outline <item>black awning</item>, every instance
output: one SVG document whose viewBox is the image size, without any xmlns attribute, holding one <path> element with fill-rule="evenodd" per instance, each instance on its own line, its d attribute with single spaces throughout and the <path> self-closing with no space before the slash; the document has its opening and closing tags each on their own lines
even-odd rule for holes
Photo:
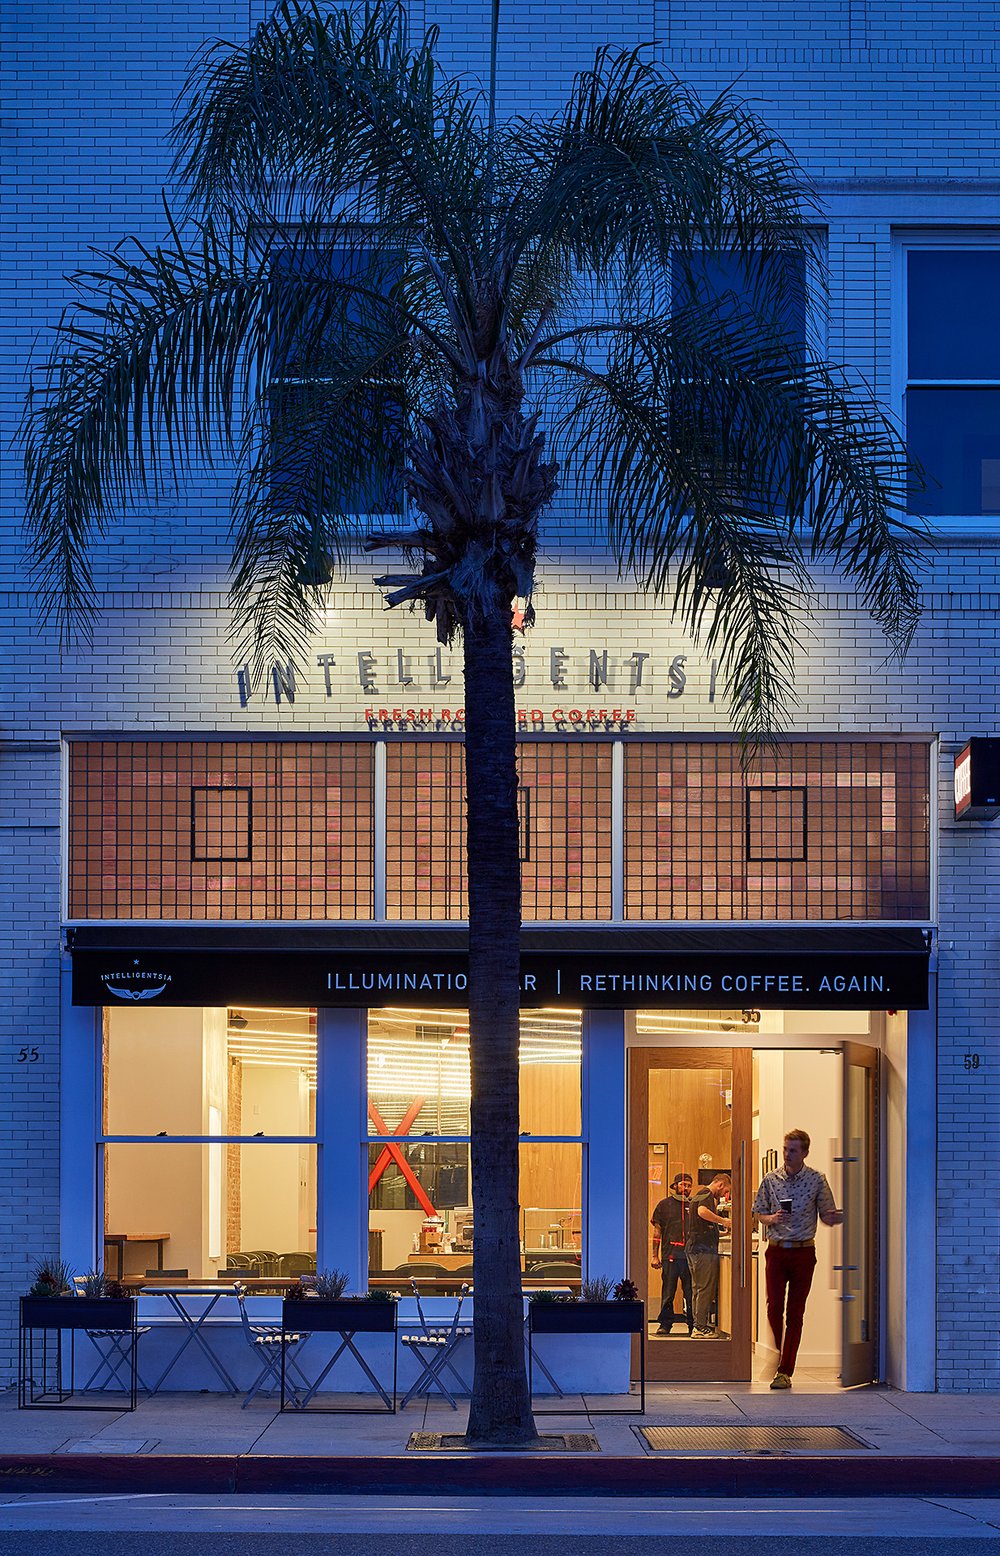
<svg viewBox="0 0 1000 1556">
<path fill-rule="evenodd" d="M 523 929 L 521 959 L 522 1003 L 526 1006 L 693 1008 L 701 1006 L 799 1008 L 926 1008 L 931 931 L 919 928 L 850 925 L 686 928 L 564 925 Z M 261 1001 L 305 1006 L 464 1005 L 467 985 L 467 930 L 455 927 L 359 926 L 119 925 L 73 927 L 66 932 L 73 968 L 73 1003 L 86 1005 L 155 1002 L 174 1005 L 235 1004 Z"/>
</svg>

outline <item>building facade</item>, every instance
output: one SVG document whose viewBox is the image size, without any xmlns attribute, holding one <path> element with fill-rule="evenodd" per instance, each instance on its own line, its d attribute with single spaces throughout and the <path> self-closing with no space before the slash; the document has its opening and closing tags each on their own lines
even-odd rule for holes
<svg viewBox="0 0 1000 1556">
<path fill-rule="evenodd" d="M 1000 1078 L 992 1022 L 996 999 L 997 828 L 954 810 L 953 761 L 968 739 L 995 733 L 1000 492 L 1000 212 L 991 13 L 965 7 L 940 40 L 932 7 L 842 3 L 822 9 L 636 3 L 605 15 L 544 6 L 504 18 L 503 107 L 553 106 L 598 44 L 656 41 L 665 64 L 708 97 L 732 81 L 800 159 L 820 193 L 831 293 L 815 305 L 828 353 L 870 381 L 938 482 L 921 502 L 940 532 L 924 563 L 921 625 L 905 663 L 894 663 L 853 590 L 830 575 L 803 633 L 794 724 L 782 753 L 743 772 L 713 664 L 654 601 L 620 580 L 561 492 L 542 538 L 536 625 L 517 647 L 525 903 L 521 1217 L 526 1286 L 629 1272 L 659 1310 L 649 1217 L 679 1171 L 702 1183 L 728 1170 L 738 1231 L 724 1250 L 713 1338 L 680 1343 L 649 1332 L 646 1357 L 652 1377 L 746 1378 L 770 1360 L 748 1203 L 786 1128 L 803 1126 L 847 1213 L 844 1233 L 821 1233 L 802 1362 L 817 1373 L 951 1391 L 1000 1388 Z M 64 658 L 38 615 L 22 545 L 20 474 L 6 449 L 3 511 L 6 714 L 0 744 L 5 880 L 6 1082 L 0 1347 L 13 1370 L 15 1309 L 32 1257 L 58 1250 L 76 1266 L 218 1270 L 336 1265 L 386 1285 L 429 1266 L 454 1277 L 470 1262 L 467 1045 L 462 993 L 462 669 L 407 614 L 387 612 L 364 559 L 338 579 L 306 673 L 279 664 L 259 691 L 230 655 L 225 602 L 229 481 L 207 473 L 180 496 L 125 516 L 96 554 L 102 608 L 92 645 Z M 159 234 L 171 111 L 191 54 L 209 33 L 244 36 L 254 9 L 83 6 L 20 9 L 7 62 L 19 153 L 7 161 L 4 396 L 15 423 L 28 359 L 70 298 L 65 276 L 125 233 Z M 482 73 L 488 13 L 428 3 L 411 20 L 441 23 L 444 63 Z M 622 1383 L 621 1356 L 608 1362 L 608 1388 Z"/>
</svg>

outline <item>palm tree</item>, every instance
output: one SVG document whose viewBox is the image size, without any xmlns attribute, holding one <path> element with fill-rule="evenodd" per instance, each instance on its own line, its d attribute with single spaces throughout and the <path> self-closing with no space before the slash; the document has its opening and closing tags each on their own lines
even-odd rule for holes
<svg viewBox="0 0 1000 1556">
<path fill-rule="evenodd" d="M 119 246 L 85 274 L 25 414 L 28 521 L 40 589 L 65 634 L 87 626 L 96 608 L 87 547 L 135 493 L 156 493 L 204 462 L 236 461 L 232 602 L 238 653 L 261 673 L 305 646 L 333 568 L 358 543 L 400 552 L 399 570 L 379 579 L 390 603 L 419 602 L 443 643 L 462 637 L 465 679 L 476 1365 L 469 1437 L 509 1444 L 535 1435 L 524 1375 L 517 1217 L 519 874 L 511 613 L 529 626 L 539 520 L 562 480 L 607 536 L 613 555 L 719 657 L 737 729 L 756 740 L 779 728 L 792 693 L 793 649 L 815 559 L 848 571 L 895 648 L 904 649 L 916 619 L 915 532 L 903 521 L 905 458 L 873 399 L 803 346 L 782 322 L 803 306 L 807 271 L 821 272 L 808 192 L 787 151 L 731 96 L 705 105 L 639 53 L 601 52 L 557 113 L 499 123 L 488 100 L 436 68 L 434 31 L 412 46 L 401 9 L 326 13 L 320 0 L 284 0 L 244 47 L 213 43 L 195 63 L 177 116 L 175 175 L 185 197 L 161 247 Z M 705 257 L 726 253 L 740 272 L 739 295 L 706 295 Z"/>
</svg>

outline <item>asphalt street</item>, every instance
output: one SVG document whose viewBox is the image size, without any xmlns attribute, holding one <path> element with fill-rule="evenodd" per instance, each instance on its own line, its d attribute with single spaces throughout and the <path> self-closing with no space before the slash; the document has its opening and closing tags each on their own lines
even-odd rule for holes
<svg viewBox="0 0 1000 1556">
<path fill-rule="evenodd" d="M 987 1551 L 1000 1556 L 1000 1499 L 762 1499 L 754 1501 L 624 1498 L 497 1498 L 217 1497 L 146 1495 L 62 1496 L 24 1495 L 0 1499 L 0 1556 L 97 1556 L 133 1556 L 140 1533 L 143 1556 L 270 1556 L 287 1550 L 290 1534 L 299 1552 L 323 1552 L 335 1556 L 634 1556 L 638 1552 L 697 1552 L 699 1556 L 859 1556 L 947 1556 Z"/>
</svg>

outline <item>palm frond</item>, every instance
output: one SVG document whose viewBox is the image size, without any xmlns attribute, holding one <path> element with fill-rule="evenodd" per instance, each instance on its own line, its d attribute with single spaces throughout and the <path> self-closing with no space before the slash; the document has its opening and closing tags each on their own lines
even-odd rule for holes
<svg viewBox="0 0 1000 1556">
<path fill-rule="evenodd" d="M 797 616 L 811 593 L 806 558 L 823 555 L 858 580 L 870 608 L 898 650 L 905 648 L 915 615 L 917 593 L 916 532 L 903 515 L 907 463 L 904 450 L 868 401 L 850 393 L 839 375 L 807 356 L 790 361 L 780 337 L 728 337 L 709 316 L 699 321 L 686 316 L 631 322 L 600 321 L 563 332 L 561 344 L 577 343 L 576 356 L 539 352 L 533 366 L 545 374 L 556 407 L 551 419 L 557 450 L 575 474 L 578 498 L 596 526 L 605 526 L 620 564 L 673 606 L 691 634 L 721 649 L 729 694 L 745 734 L 776 728 L 789 712 Z M 712 586 L 721 562 L 728 577 L 723 589 Z"/>
<path fill-rule="evenodd" d="M 359 509 L 384 506 L 373 493 L 402 478 L 415 514 L 404 543 L 418 569 L 385 575 L 390 603 L 419 599 L 443 639 L 513 594 L 531 594 L 538 517 L 556 489 L 553 450 L 619 560 L 719 656 L 741 728 L 756 735 L 782 721 L 793 697 L 792 668 L 813 563 L 825 561 L 851 574 L 894 648 L 903 652 L 916 621 L 921 527 L 906 517 L 906 457 L 896 433 L 866 389 L 800 346 L 807 299 L 824 273 L 811 224 L 814 198 L 789 152 L 731 91 L 705 104 L 643 51 L 600 51 L 559 112 L 491 129 L 482 95 L 437 67 L 435 30 L 413 43 L 398 4 L 326 10 L 322 0 L 283 0 L 243 47 L 214 42 L 197 58 L 181 99 L 174 143 L 189 216 L 159 249 L 136 244 L 102 256 L 84 277 L 24 414 L 29 521 L 44 600 L 66 626 L 92 609 L 89 544 L 135 496 L 182 482 L 198 461 L 235 460 L 233 607 L 241 656 L 257 669 L 301 653 L 316 617 L 312 579 L 357 538 Z M 721 257 L 733 278 L 721 292 L 709 272 Z"/>
<path fill-rule="evenodd" d="M 46 610 L 57 615 L 64 641 L 72 619 L 87 620 L 92 579 L 87 557 L 90 535 L 101 534 L 138 492 L 158 492 L 175 485 L 195 460 L 210 464 L 233 453 L 238 387 L 261 372 L 269 335 L 270 281 L 257 245 L 221 235 L 209 221 L 187 243 L 152 249 L 135 242 L 95 257 L 100 267 L 74 277 L 78 305 L 60 323 L 54 348 L 28 401 L 23 424 L 27 494 L 26 523 L 33 542 L 33 568 Z"/>
</svg>

